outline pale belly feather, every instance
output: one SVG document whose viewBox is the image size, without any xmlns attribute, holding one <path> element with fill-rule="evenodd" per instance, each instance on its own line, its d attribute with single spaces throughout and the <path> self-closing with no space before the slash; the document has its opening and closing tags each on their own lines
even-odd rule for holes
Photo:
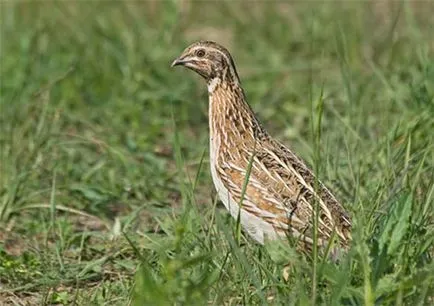
<svg viewBox="0 0 434 306">
<path fill-rule="evenodd" d="M 216 154 L 219 150 L 220 145 L 220 141 L 219 137 L 214 138 L 213 131 L 210 130 L 211 135 L 210 140 L 210 164 L 212 179 L 218 195 L 220 199 L 233 218 L 237 220 L 239 216 L 242 227 L 254 240 L 263 245 L 266 239 L 271 240 L 276 239 L 278 235 L 272 225 L 266 222 L 262 219 L 242 209 L 239 215 L 239 203 L 235 202 L 220 178 L 217 172 L 216 165 Z"/>
</svg>

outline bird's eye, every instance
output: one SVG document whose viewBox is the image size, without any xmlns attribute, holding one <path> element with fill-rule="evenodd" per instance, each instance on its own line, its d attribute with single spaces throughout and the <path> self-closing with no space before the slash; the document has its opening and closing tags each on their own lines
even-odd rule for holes
<svg viewBox="0 0 434 306">
<path fill-rule="evenodd" d="M 201 49 L 200 49 L 196 51 L 196 56 L 199 57 L 204 57 L 205 53 L 205 50 Z"/>
</svg>

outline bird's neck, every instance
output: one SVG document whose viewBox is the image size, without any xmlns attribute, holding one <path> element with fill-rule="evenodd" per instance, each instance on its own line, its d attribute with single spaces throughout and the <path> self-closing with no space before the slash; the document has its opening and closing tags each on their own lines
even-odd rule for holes
<svg viewBox="0 0 434 306">
<path fill-rule="evenodd" d="M 245 98 L 244 91 L 238 82 L 234 83 L 225 82 L 217 78 L 208 81 L 209 103 L 209 120 L 211 137 L 223 138 L 234 142 L 235 147 L 240 140 L 245 141 L 253 140 L 259 135 L 265 133 L 262 128 Z"/>
</svg>

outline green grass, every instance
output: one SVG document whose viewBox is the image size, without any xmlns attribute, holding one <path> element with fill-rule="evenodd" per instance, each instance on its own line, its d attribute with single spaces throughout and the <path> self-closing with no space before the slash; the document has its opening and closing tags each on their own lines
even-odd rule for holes
<svg viewBox="0 0 434 306">
<path fill-rule="evenodd" d="M 0 305 L 27 305 L 71 304 L 80 305 L 222 305 L 297 305 L 315 304 L 335 305 L 426 305 L 434 302 L 434 216 L 434 84 L 433 5 L 429 1 L 341 2 L 192 2 L 26 2 L 10 1 L 1 3 L 0 264 Z M 267 129 L 309 162 L 350 211 L 354 222 L 352 248 L 339 264 L 300 255 L 283 243 L 260 247 L 245 236 L 238 237 L 236 220 L 232 220 L 215 197 L 208 168 L 207 94 L 204 82 L 186 70 L 169 68 L 172 60 L 190 43 L 199 39 L 214 39 L 231 49 L 250 102 Z M 290 262 L 288 280 L 283 279 L 283 267 Z"/>
</svg>

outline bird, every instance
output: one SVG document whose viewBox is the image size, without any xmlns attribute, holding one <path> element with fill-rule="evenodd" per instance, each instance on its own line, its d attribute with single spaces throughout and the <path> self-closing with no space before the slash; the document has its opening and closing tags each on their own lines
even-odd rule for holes
<svg viewBox="0 0 434 306">
<path fill-rule="evenodd" d="M 206 82 L 208 91 L 209 103 L 210 166 L 212 179 L 219 198 L 231 215 L 240 223 L 243 230 L 258 243 L 263 245 L 268 241 L 290 237 L 299 249 L 311 252 L 315 243 L 323 251 L 330 243 L 332 252 L 341 254 L 341 250 L 347 250 L 351 240 L 351 229 L 352 225 L 349 213 L 324 184 L 316 178 L 313 171 L 308 167 L 303 159 L 299 157 L 290 149 L 271 137 L 257 117 L 247 101 L 233 58 L 226 48 L 213 41 L 196 41 L 189 46 L 172 62 L 171 66 L 183 66 L 199 74 Z"/>
</svg>

